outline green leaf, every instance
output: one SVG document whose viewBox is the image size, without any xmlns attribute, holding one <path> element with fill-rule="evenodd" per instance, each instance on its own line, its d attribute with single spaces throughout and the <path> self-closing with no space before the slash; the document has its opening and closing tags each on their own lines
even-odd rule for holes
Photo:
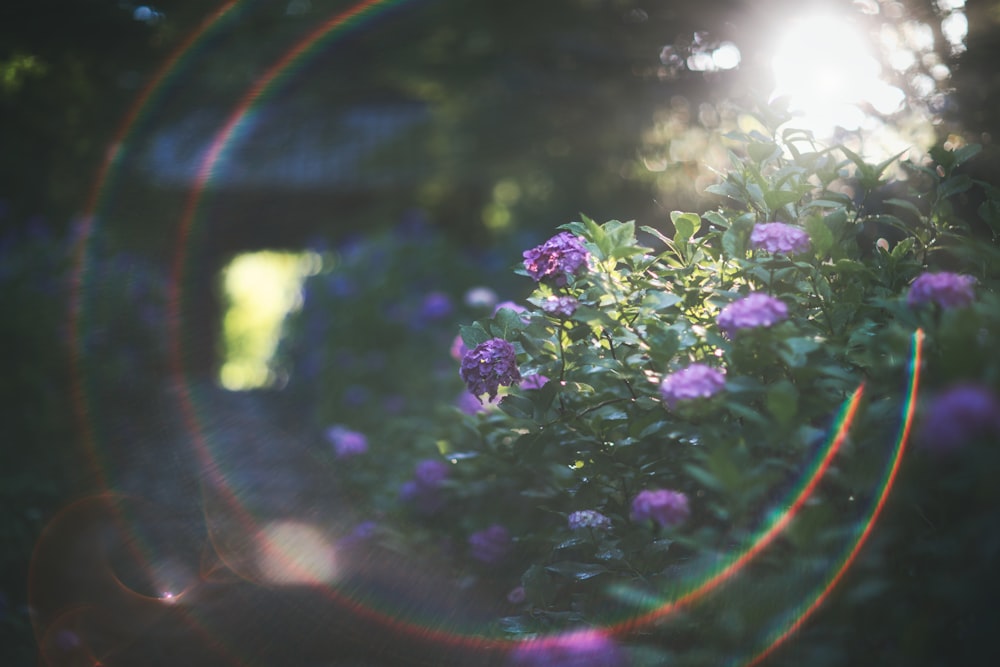
<svg viewBox="0 0 1000 667">
<path fill-rule="evenodd" d="M 973 186 L 973 182 L 971 178 L 965 174 L 961 174 L 947 179 L 938 186 L 937 194 L 941 199 L 945 199 L 969 190 Z"/>
<path fill-rule="evenodd" d="M 545 570 L 551 573 L 578 581 L 589 579 L 601 575 L 610 571 L 604 566 L 591 563 L 584 563 L 569 561 L 562 561 L 546 566 Z"/>
<path fill-rule="evenodd" d="M 809 235 L 812 247 L 816 255 L 820 257 L 825 257 L 828 252 L 832 247 L 834 242 L 833 235 L 829 227 L 822 218 L 815 217 L 809 217 L 805 223 L 805 227 Z"/>
<path fill-rule="evenodd" d="M 770 210 L 776 210 L 781 208 L 786 205 L 798 202 L 803 197 L 798 191 L 782 190 L 776 191 L 768 191 L 764 196 L 765 202 Z"/>
<path fill-rule="evenodd" d="M 519 419 L 531 419 L 534 412 L 534 406 L 531 400 L 522 396 L 512 394 L 508 394 L 501 399 L 499 406 L 502 411 L 512 417 Z"/>
<path fill-rule="evenodd" d="M 759 164 L 764 163 L 780 155 L 780 149 L 778 145 L 772 142 L 751 142 L 747 147 L 747 152 L 752 159 Z"/>
<path fill-rule="evenodd" d="M 724 229 L 728 229 L 731 225 L 730 221 L 720 213 L 716 211 L 707 211 L 702 217 L 712 224 Z"/>
<path fill-rule="evenodd" d="M 507 340 L 512 340 L 519 331 L 523 330 L 526 326 L 520 315 L 511 309 L 505 307 L 499 309 L 493 317 L 490 327 L 490 331 L 493 336 Z"/>
<path fill-rule="evenodd" d="M 670 216 L 675 229 L 674 241 L 679 244 L 687 242 L 701 228 L 701 218 L 698 214 L 692 213 L 686 213 L 678 211 L 672 211 Z"/>
<path fill-rule="evenodd" d="M 642 306 L 657 311 L 665 310 L 673 306 L 682 301 L 682 297 L 671 292 L 657 290 L 648 292 L 643 299 Z"/>
<path fill-rule="evenodd" d="M 465 346 L 471 350 L 480 344 L 492 338 L 483 327 L 478 322 L 471 325 L 464 325 L 460 326 L 459 332 Z"/>
<path fill-rule="evenodd" d="M 798 409 L 798 391 L 789 381 L 783 380 L 769 387 L 766 396 L 766 405 L 768 410 L 781 425 L 787 426 L 793 421 Z"/>
</svg>

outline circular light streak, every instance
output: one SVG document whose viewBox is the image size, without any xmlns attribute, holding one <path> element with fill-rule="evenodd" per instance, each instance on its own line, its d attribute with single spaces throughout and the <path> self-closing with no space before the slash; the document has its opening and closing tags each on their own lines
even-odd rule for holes
<svg viewBox="0 0 1000 667">
<path fill-rule="evenodd" d="M 336 578 L 336 557 L 323 537 L 306 526 L 263 530 L 241 502 L 212 453 L 196 402 L 182 369 L 185 283 L 190 239 L 211 178 L 248 114 L 287 78 L 295 65 L 303 63 L 324 42 L 391 8 L 405 4 L 404 0 L 365 0 L 327 19 L 277 61 L 244 94 L 216 134 L 209 151 L 202 160 L 178 226 L 178 243 L 169 289 L 171 378 L 180 397 L 184 423 L 205 476 L 203 484 L 230 512 L 265 561 L 272 579 L 291 578 L 320 584 Z M 100 461 L 98 437 L 91 422 L 81 336 L 89 322 L 85 311 L 90 241 L 101 206 L 114 189 L 115 170 L 128 146 L 128 140 L 146 113 L 199 44 L 226 26 L 244 0 L 231 0 L 214 12 L 178 47 L 139 96 L 126 117 L 99 172 L 87 206 L 75 260 L 70 319 L 74 365 L 73 394 L 84 441 L 100 479 L 107 484 Z M 659 600 L 651 610 L 605 628 L 610 635 L 626 636 L 657 622 L 717 589 L 758 556 L 802 511 L 844 441 L 858 409 L 864 388 L 860 386 L 846 405 L 828 445 L 818 454 L 811 474 L 804 475 L 800 488 L 783 511 L 775 513 L 754 539 L 716 571 L 674 600 Z M 916 393 L 922 334 L 918 332 L 914 340 L 914 357 L 908 403 L 894 457 L 875 506 L 844 559 L 824 588 L 774 635 L 748 664 L 757 664 L 784 642 L 818 607 L 843 576 L 871 532 L 894 481 L 909 432 Z M 470 650 L 505 651 L 522 644 L 520 640 L 482 634 L 466 634 L 384 612 L 340 592 L 334 584 L 324 589 L 351 612 L 376 622 L 387 632 Z M 173 584 L 158 593 L 137 598 L 140 604 L 174 608 L 195 594 L 197 585 L 180 588 Z M 313 559 L 290 564 L 300 572 L 287 575 L 283 544 L 293 540 L 308 542 Z M 121 525 L 128 525 L 127 512 L 116 501 L 109 505 Z M 235 661 L 232 652 L 209 641 L 212 649 Z M 55 623 L 38 628 L 48 638 L 60 625 Z M 38 582 L 37 566 L 31 580 Z M 211 581 L 211 571 L 202 580 Z"/>
</svg>

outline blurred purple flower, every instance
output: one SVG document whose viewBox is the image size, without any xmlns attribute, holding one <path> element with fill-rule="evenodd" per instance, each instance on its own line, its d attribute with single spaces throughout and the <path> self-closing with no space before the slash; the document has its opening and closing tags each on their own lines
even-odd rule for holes
<svg viewBox="0 0 1000 667">
<path fill-rule="evenodd" d="M 523 252 L 524 266 L 530 276 L 537 282 L 550 279 L 558 286 L 566 285 L 569 276 L 575 274 L 586 266 L 589 254 L 580 238 L 568 232 L 561 232 L 540 245 Z"/>
<path fill-rule="evenodd" d="M 658 490 L 644 490 L 637 494 L 632 503 L 631 512 L 631 518 L 636 521 L 651 519 L 663 527 L 674 527 L 684 522 L 688 517 L 690 513 L 687 496 L 683 493 L 664 489 Z"/>
<path fill-rule="evenodd" d="M 733 337 L 738 330 L 771 326 L 786 319 L 788 314 L 788 309 L 786 304 L 780 300 L 762 293 L 752 293 L 727 305 L 720 313 L 717 318 L 718 325 L 729 337 Z"/>
<path fill-rule="evenodd" d="M 438 488 L 447 477 L 450 471 L 449 463 L 435 459 L 426 459 L 416 463 L 414 476 L 417 484 L 424 488 Z"/>
<path fill-rule="evenodd" d="M 473 533 L 468 539 L 472 557 L 481 562 L 488 564 L 498 564 L 505 558 L 512 548 L 512 541 L 509 531 L 504 527 L 498 524 L 494 524 L 487 529 Z"/>
<path fill-rule="evenodd" d="M 923 446 L 931 450 L 943 453 L 954 451 L 977 439 L 1000 435 L 1000 399 L 995 392 L 988 388 L 977 384 L 964 383 L 953 386 L 937 396 L 930 402 L 923 416 L 919 439 Z"/>
<path fill-rule="evenodd" d="M 523 586 L 518 586 L 507 593 L 507 601 L 512 604 L 522 604 L 526 599 L 526 593 Z"/>
<path fill-rule="evenodd" d="M 368 520 L 356 525 L 352 531 L 338 541 L 338 547 L 343 548 L 349 548 L 361 545 L 372 539 L 375 535 L 378 529 L 378 525 L 376 521 Z"/>
<path fill-rule="evenodd" d="M 549 296 L 541 305 L 542 310 L 548 314 L 566 317 L 572 316 L 579 306 L 579 302 L 576 298 L 568 296 Z"/>
<path fill-rule="evenodd" d="M 446 479 L 450 471 L 448 464 L 436 459 L 425 459 L 416 464 L 413 479 L 403 484 L 400 490 L 400 500 L 410 505 L 419 513 L 427 515 L 435 513 L 444 507 L 445 500 L 440 490 L 442 482 Z"/>
<path fill-rule="evenodd" d="M 600 630 L 592 629 L 583 629 L 562 634 L 526 640 L 519 644 L 510 655 L 509 667 L 625 667 L 628 663 L 627 655 L 608 634 Z"/>
<path fill-rule="evenodd" d="M 576 530 L 586 528 L 601 530 L 610 530 L 612 526 L 610 519 L 601 513 L 594 510 L 579 510 L 568 515 L 568 525 L 571 530 Z"/>
<path fill-rule="evenodd" d="M 678 402 L 700 398 L 708 398 L 722 390 L 725 385 L 725 379 L 723 373 L 712 367 L 699 363 L 694 363 L 687 367 L 665 377 L 660 386 L 660 392 L 664 400 L 670 408 L 675 408 Z"/>
<path fill-rule="evenodd" d="M 495 291 L 488 287 L 481 286 L 468 289 L 464 296 L 464 301 L 466 305 L 475 308 L 488 308 L 493 307 L 497 304 L 498 296 Z"/>
<path fill-rule="evenodd" d="M 930 273 L 926 272 L 917 277 L 911 285 L 908 294 L 907 301 L 910 306 L 931 302 L 936 303 L 943 308 L 954 308 L 970 305 L 974 299 L 974 287 L 977 281 L 971 276 L 947 272 Z"/>
<path fill-rule="evenodd" d="M 762 249 L 772 254 L 780 253 L 787 254 L 798 254 L 806 252 L 810 249 L 810 240 L 806 231 L 799 227 L 778 222 L 756 224 L 751 232 L 750 241 L 751 247 L 755 249 Z"/>
<path fill-rule="evenodd" d="M 419 314 L 422 321 L 432 321 L 439 320 L 448 316 L 452 313 L 453 309 L 451 298 L 443 292 L 436 291 L 429 293 L 425 296 L 421 305 Z"/>
<path fill-rule="evenodd" d="M 524 376 L 518 387 L 523 390 L 536 390 L 541 388 L 549 382 L 549 378 L 540 374 L 531 374 L 533 375 Z"/>
<path fill-rule="evenodd" d="M 469 351 L 462 338 L 461 335 L 456 335 L 450 347 L 450 353 L 451 357 L 460 362 L 467 352 Z"/>
<path fill-rule="evenodd" d="M 464 356 L 461 363 L 460 375 L 471 393 L 478 398 L 487 393 L 492 400 L 496 395 L 500 385 L 509 386 L 516 384 L 521 378 L 516 362 L 516 353 L 512 344 L 500 338 L 493 338 L 478 345 Z"/>
<path fill-rule="evenodd" d="M 329 428 L 326 432 L 326 438 L 332 444 L 336 458 L 341 459 L 347 458 L 363 454 L 368 451 L 368 444 L 366 436 L 359 432 L 348 429 L 340 425 L 336 425 Z"/>
</svg>

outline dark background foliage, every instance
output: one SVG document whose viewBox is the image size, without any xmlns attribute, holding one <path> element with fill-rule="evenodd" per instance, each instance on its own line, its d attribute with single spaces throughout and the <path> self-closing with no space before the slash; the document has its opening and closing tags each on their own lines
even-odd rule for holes
<svg viewBox="0 0 1000 667">
<path fill-rule="evenodd" d="M 209 206 L 219 225 L 204 240 L 193 280 L 202 287 L 191 306 L 191 372 L 211 380 L 218 364 L 219 270 L 233 254 L 267 247 L 299 250 L 394 226 L 415 204 L 450 243 L 477 258 L 490 250 L 515 261 L 518 253 L 582 211 L 594 217 L 659 222 L 672 207 L 699 211 L 709 202 L 694 184 L 696 165 L 676 162 L 658 177 L 632 170 L 644 148 L 640 135 L 659 109 L 685 108 L 688 127 L 699 127 L 696 110 L 706 103 L 721 111 L 765 87 L 769 63 L 758 56 L 790 9 L 803 8 L 797 0 L 676 2 L 625 0 L 467 1 L 403 2 L 371 30 L 354 33 L 311 60 L 267 111 L 276 121 L 258 132 L 264 138 L 278 126 L 315 123 L 333 111 L 360 107 L 430 113 L 430 129 L 377 157 L 367 175 L 393 166 L 398 175 L 388 183 L 334 174 L 336 186 L 311 187 L 293 179 L 253 188 L 236 182 L 213 192 Z M 80 396 L 72 391 L 69 321 L 74 234 L 97 173 L 129 105 L 168 56 L 218 6 L 198 0 L 165 0 L 149 7 L 120 0 L 13 0 L 0 5 L 0 298 L 4 307 L 0 340 L 3 357 L 0 492 L 4 514 L 0 545 L 0 645 L 10 646 L 17 664 L 30 664 L 35 652 L 28 625 L 26 579 L 30 554 L 45 523 L 72 498 L 99 486 L 81 459 Z M 155 180 L 144 152 L 159 137 L 180 142 L 173 129 L 195 123 L 187 139 L 201 146 L 225 112 L 275 57 L 288 49 L 315 21 L 350 3 L 337 0 L 245 3 L 210 46 L 213 54 L 158 103 L 155 122 L 137 142 L 93 251 L 96 268 L 88 283 L 101 308 L 86 313 L 83 366 L 102 386 L 86 388 L 91 419 L 105 425 L 109 451 L 123 457 L 152 430 L 164 435 L 176 424 L 155 409 L 166 370 L 159 344 L 170 255 L 161 240 L 171 237 L 190 181 Z M 811 628 L 801 642 L 827 646 L 843 641 L 851 655 L 905 656 L 911 665 L 929 654 L 939 661 L 986 646 L 996 617 L 986 606 L 990 555 L 995 553 L 994 495 L 982 475 L 989 462 L 969 461 L 950 471 L 957 483 L 943 490 L 937 516 L 922 516 L 901 498 L 885 521 L 925 536 L 916 559 L 900 565 L 905 576 L 928 585 L 895 586 L 892 604 L 847 607 L 858 616 L 851 621 Z M 984 144 L 984 152 L 965 169 L 973 177 L 996 180 L 996 40 L 1000 4 L 970 2 L 967 50 L 953 54 L 941 36 L 941 14 L 933 0 L 912 0 L 880 4 L 883 12 L 865 18 L 874 25 L 903 16 L 926 23 L 937 37 L 933 50 L 951 72 L 935 99 L 922 99 L 902 76 L 896 83 L 936 118 L 940 143 L 954 133 Z M 745 58 L 736 71 L 696 72 L 682 65 L 686 56 L 727 40 L 738 45 Z M 886 612 L 929 608 L 944 598 L 957 610 L 971 594 L 977 603 L 942 620 L 929 612 L 900 622 L 906 636 L 886 636 L 874 631 Z M 941 471 L 932 461 L 907 463 L 912 478 L 932 481 Z M 961 485 L 974 479 L 979 499 L 961 517 L 969 499 Z M 980 196 L 971 191 L 958 205 L 974 212 Z M 958 582 L 941 570 L 975 573 Z M 502 275 L 503 261 L 492 261 L 491 277 Z M 813 3 L 836 8 L 876 3 Z M 142 323 L 131 320 L 138 308 L 145 308 Z M 443 338 L 443 328 L 419 335 Z"/>
</svg>

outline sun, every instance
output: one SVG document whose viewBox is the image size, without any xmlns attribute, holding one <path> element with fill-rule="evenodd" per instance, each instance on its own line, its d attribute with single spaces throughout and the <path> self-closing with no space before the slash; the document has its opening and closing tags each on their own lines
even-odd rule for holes
<svg viewBox="0 0 1000 667">
<path fill-rule="evenodd" d="M 862 31 L 845 18 L 827 14 L 817 14 L 800 18 L 790 23 L 783 35 L 777 40 L 772 62 L 775 85 L 772 98 L 783 97 L 788 98 L 790 109 L 800 117 L 799 124 L 821 136 L 830 136 L 837 127 L 856 131 L 865 123 L 867 107 L 888 116 L 901 109 L 905 95 L 899 88 L 887 84 L 881 77 L 881 67 Z"/>
</svg>

